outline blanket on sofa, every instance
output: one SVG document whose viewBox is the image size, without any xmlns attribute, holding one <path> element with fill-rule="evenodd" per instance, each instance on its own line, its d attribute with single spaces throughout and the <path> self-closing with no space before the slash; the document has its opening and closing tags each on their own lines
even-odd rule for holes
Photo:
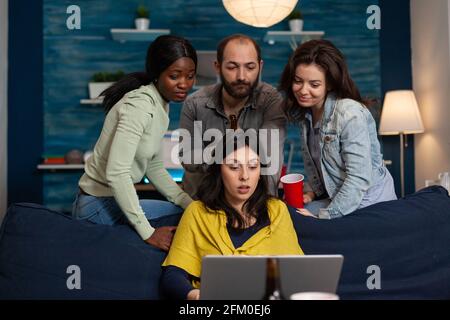
<svg viewBox="0 0 450 320">
<path fill-rule="evenodd" d="M 160 265 L 166 254 L 144 243 L 129 226 L 110 227 L 74 220 L 69 216 L 48 209 L 39 205 L 22 203 L 12 205 L 7 212 L 0 231 L 0 299 L 160 299 L 159 288 Z M 445 188 L 433 186 L 419 191 L 402 199 L 381 203 L 358 210 L 342 219 L 322 220 L 302 216 L 290 210 L 299 241 L 306 254 L 343 254 L 345 259 L 337 293 L 344 299 L 450 299 L 450 198 Z M 177 224 L 181 216 L 171 216 L 150 222 L 154 227 Z M 73 278 L 78 271 L 80 288 L 73 288 Z"/>
</svg>

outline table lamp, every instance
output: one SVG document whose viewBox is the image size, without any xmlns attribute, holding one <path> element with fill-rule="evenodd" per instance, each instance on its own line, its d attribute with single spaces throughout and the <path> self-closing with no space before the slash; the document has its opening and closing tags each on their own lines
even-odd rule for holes
<svg viewBox="0 0 450 320">
<path fill-rule="evenodd" d="M 401 196 L 403 197 L 405 192 L 404 189 L 404 148 L 407 147 L 407 143 L 404 143 L 405 139 L 404 135 L 420 133 L 424 132 L 424 129 L 414 92 L 411 90 L 397 90 L 393 91 L 388 91 L 385 96 L 381 117 L 379 131 L 380 135 L 400 135 L 400 159 L 401 181 Z"/>
</svg>

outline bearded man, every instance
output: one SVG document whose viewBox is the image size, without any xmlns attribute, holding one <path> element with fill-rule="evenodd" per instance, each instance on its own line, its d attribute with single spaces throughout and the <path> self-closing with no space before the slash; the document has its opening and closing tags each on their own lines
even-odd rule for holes
<svg viewBox="0 0 450 320">
<path fill-rule="evenodd" d="M 286 130 L 286 119 L 282 110 L 282 104 L 283 98 L 275 88 L 259 80 L 263 64 L 261 57 L 261 49 L 253 38 L 240 34 L 234 34 L 221 40 L 217 48 L 217 61 L 215 61 L 215 69 L 221 80 L 221 83 L 204 87 L 189 96 L 184 102 L 180 117 L 180 128 L 190 134 L 190 150 L 183 150 L 182 164 L 185 170 L 183 178 L 183 188 L 194 200 L 197 189 L 207 169 L 207 165 L 193 160 L 200 157 L 203 151 L 212 141 L 205 141 L 204 136 L 212 136 L 206 131 L 214 129 L 218 130 L 224 135 L 228 129 L 240 129 L 244 130 L 253 129 L 259 132 L 266 128 L 268 133 L 264 148 L 270 159 L 270 165 L 272 170 L 268 170 L 269 193 L 278 196 L 278 183 L 283 161 L 283 148 Z"/>
</svg>

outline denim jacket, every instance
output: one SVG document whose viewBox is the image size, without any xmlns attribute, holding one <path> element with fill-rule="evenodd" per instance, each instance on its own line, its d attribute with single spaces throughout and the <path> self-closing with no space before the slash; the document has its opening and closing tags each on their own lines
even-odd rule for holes
<svg viewBox="0 0 450 320">
<path fill-rule="evenodd" d="M 308 181 L 305 185 L 305 191 L 313 191 L 318 198 L 327 192 L 331 200 L 330 206 L 321 210 L 320 217 L 325 218 L 333 218 L 349 214 L 358 208 L 366 191 L 383 178 L 384 166 L 376 129 L 376 124 L 370 112 L 357 101 L 350 99 L 336 99 L 335 94 L 331 93 L 326 98 L 320 133 L 321 167 L 324 185 L 320 181 L 319 175 L 309 152 L 307 141 L 308 120 L 305 118 L 300 120 L 301 132 L 301 149 L 304 161 L 305 171 Z"/>
</svg>

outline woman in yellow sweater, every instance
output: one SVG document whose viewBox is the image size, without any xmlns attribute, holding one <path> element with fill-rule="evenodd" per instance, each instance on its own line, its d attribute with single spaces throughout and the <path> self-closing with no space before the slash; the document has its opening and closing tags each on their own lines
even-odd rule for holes
<svg viewBox="0 0 450 320">
<path fill-rule="evenodd" d="M 73 216 L 77 219 L 87 220 L 94 223 L 113 225 L 127 223 L 133 226 L 142 239 L 148 243 L 164 250 L 169 249 L 175 227 L 164 227 L 153 229 L 148 220 L 157 218 L 164 215 L 179 214 L 192 202 L 190 196 L 177 185 L 164 167 L 159 152 L 160 145 L 169 124 L 168 109 L 169 101 L 183 102 L 194 83 L 197 61 L 196 51 L 185 38 L 168 35 L 158 37 L 148 48 L 145 72 L 129 74 L 104 92 L 104 105 L 107 115 L 99 138 L 95 146 L 93 154 L 87 161 L 84 174 L 79 181 L 79 192 L 73 206 Z M 154 200 L 139 200 L 133 183 L 139 183 L 145 174 L 159 192 L 171 202 Z"/>
<path fill-rule="evenodd" d="M 280 200 L 270 196 L 267 190 L 267 177 L 261 174 L 261 166 L 258 143 L 253 143 L 238 131 L 235 133 L 227 134 L 217 148 L 221 149 L 223 157 L 210 166 L 197 193 L 199 200 L 191 203 L 182 216 L 167 258 L 163 263 L 164 268 L 161 283 L 162 292 L 171 299 L 199 299 L 200 293 L 199 289 L 202 257 L 209 255 L 282 255 L 303 254 L 286 205 Z"/>
</svg>

